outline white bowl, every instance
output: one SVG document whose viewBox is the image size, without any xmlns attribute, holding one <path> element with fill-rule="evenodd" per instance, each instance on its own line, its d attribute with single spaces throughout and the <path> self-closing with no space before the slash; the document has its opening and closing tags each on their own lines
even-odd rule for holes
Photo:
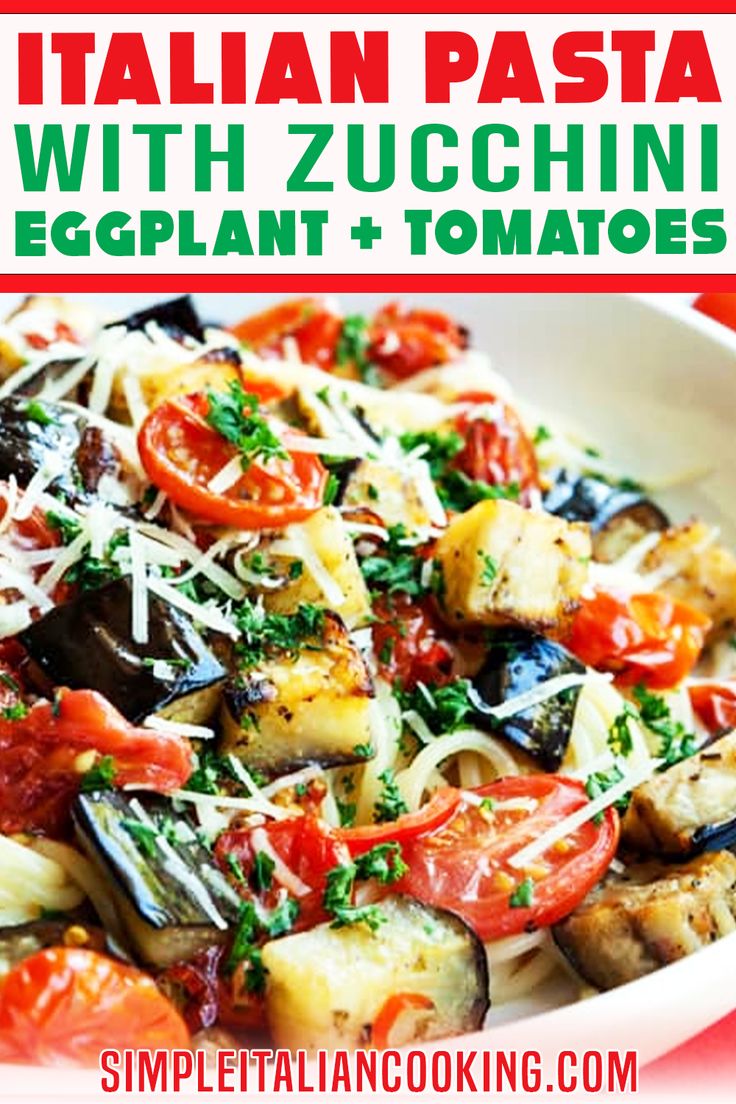
<svg viewBox="0 0 736 1104">
<path fill-rule="evenodd" d="M 406 296 L 407 301 L 441 307 L 471 327 L 474 346 L 490 353 L 496 367 L 509 377 L 519 397 L 575 423 L 590 440 L 633 475 L 662 484 L 689 472 L 700 477 L 658 495 L 677 518 L 693 512 L 721 526 L 725 538 L 736 544 L 736 499 L 732 474 L 736 466 L 736 335 L 697 313 L 675 296 L 641 297 L 610 295 L 416 295 Z M 736 935 L 732 935 L 687 959 L 609 993 L 451 1041 L 451 1049 L 531 1047 L 552 1058 L 562 1049 L 634 1049 L 643 1064 L 670 1050 L 736 1007 Z M 73 1093 L 77 1099 L 98 1094 L 98 1078 L 92 1073 L 6 1069 L 11 1088 L 19 1098 L 51 1099 Z M 280 298 L 272 295 L 197 295 L 202 316 L 230 323 Z M 117 315 L 153 301 L 152 295 L 89 296 Z M 368 312 L 391 296 L 349 294 L 339 297 L 349 312 Z M 0 296 L 0 314 L 11 305 L 11 296 Z"/>
</svg>

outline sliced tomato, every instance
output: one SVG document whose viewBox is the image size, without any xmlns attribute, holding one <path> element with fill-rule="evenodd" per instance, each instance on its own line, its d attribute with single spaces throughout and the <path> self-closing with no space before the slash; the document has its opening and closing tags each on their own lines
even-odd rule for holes
<svg viewBox="0 0 736 1104">
<path fill-rule="evenodd" d="M 715 682 L 691 685 L 688 689 L 692 706 L 695 712 L 711 734 L 716 735 L 736 728 L 736 689 L 730 685 Z"/>
<path fill-rule="evenodd" d="M 430 904 L 455 911 L 486 941 L 553 924 L 571 912 L 606 871 L 615 852 L 619 833 L 618 814 L 610 807 L 598 825 L 589 820 L 537 858 L 528 870 L 518 870 L 508 861 L 525 846 L 589 802 L 582 782 L 557 775 L 531 775 L 502 779 L 479 788 L 474 792 L 496 804 L 487 811 L 461 797 L 453 815 L 438 831 L 411 839 L 401 851 L 410 869 L 397 887 Z M 522 892 L 527 878 L 531 880 L 530 897 Z"/>
<path fill-rule="evenodd" d="M 685 603 L 655 592 L 627 596 L 596 589 L 591 596 L 583 597 L 574 618 L 567 645 L 582 661 L 591 666 L 615 673 L 620 684 L 631 685 L 642 682 L 651 689 L 668 689 L 678 684 L 692 669 L 702 650 L 711 622 L 705 615 Z"/>
<path fill-rule="evenodd" d="M 418 811 L 402 815 L 395 821 L 334 830 L 337 838 L 346 844 L 351 855 L 359 855 L 380 844 L 388 842 L 397 842 L 403 846 L 408 842 L 438 829 L 446 823 L 460 802 L 460 791 L 452 787 L 445 787 L 435 792 L 431 797 Z"/>
<path fill-rule="evenodd" d="M 467 344 L 467 332 L 444 313 L 432 310 L 417 310 L 403 311 L 397 303 L 391 303 L 378 312 L 369 327 L 370 341 L 367 351 L 368 360 L 396 379 L 405 379 L 427 368 L 444 363 L 456 356 Z"/>
<path fill-rule="evenodd" d="M 185 1049 L 191 1046 L 189 1033 L 179 1013 L 160 991 L 152 979 L 138 970 L 87 949 L 55 947 L 41 951 L 25 959 L 8 973 L 0 989 L 0 1060 L 28 1064 L 92 1067 L 97 1065 L 100 1051 L 113 1045 L 121 1049 Z"/>
<path fill-rule="evenodd" d="M 699 311 L 730 328 L 736 329 L 736 293 L 721 292 L 723 293 L 709 292 L 698 296 L 692 305 Z"/>
<path fill-rule="evenodd" d="M 375 619 L 372 628 L 373 645 L 381 674 L 391 683 L 398 678 L 405 689 L 412 690 L 419 681 L 437 684 L 447 680 L 450 676 L 454 655 L 452 647 L 443 636 L 442 626 L 429 601 L 413 599 L 403 592 L 380 597 L 373 605 Z"/>
<path fill-rule="evenodd" d="M 299 433 L 295 430 L 280 426 L 271 418 L 266 419 L 282 438 L 288 451 L 288 459 L 275 458 L 265 464 L 255 459 L 231 487 L 221 492 L 211 490 L 209 484 L 224 467 L 238 456 L 237 449 L 205 421 L 210 402 L 205 394 L 198 393 L 162 403 L 147 416 L 139 431 L 138 444 L 142 463 L 151 482 L 165 492 L 173 502 L 206 521 L 246 529 L 277 527 L 305 519 L 322 505 L 328 474 L 317 456 L 298 452 Z"/>
<path fill-rule="evenodd" d="M 164 793 L 180 788 L 192 772 L 191 750 L 187 740 L 176 734 L 135 727 L 127 722 L 102 695 L 90 690 L 63 690 L 58 693 L 55 703 L 38 702 L 24 716 L 14 720 L 0 718 L 0 830 L 7 833 L 28 830 L 63 832 L 67 827 L 69 806 L 79 787 L 80 773 L 92 765 L 82 753 L 93 749 L 99 757 L 110 756 L 114 759 L 116 785 L 139 784 Z"/>
<path fill-rule="evenodd" d="M 271 887 L 257 894 L 253 882 L 255 857 L 259 849 L 259 835 L 264 832 L 268 843 L 305 889 L 297 896 L 300 908 L 294 930 L 304 930 L 326 918 L 322 900 L 327 881 L 327 873 L 349 856 L 345 845 L 330 826 L 315 816 L 308 814 L 270 822 L 258 829 L 247 828 L 226 830 L 218 839 L 215 846 L 215 857 L 226 876 L 231 874 L 233 860 L 238 863 L 242 877 L 231 880 L 233 887 L 244 897 L 250 899 L 257 895 L 265 907 L 271 907 L 276 903 L 281 886 L 278 877 L 274 876 Z"/>
<path fill-rule="evenodd" d="M 532 491 L 539 491 L 540 483 L 535 449 L 518 416 L 511 406 L 487 392 L 467 392 L 458 396 L 455 402 L 472 404 L 467 411 L 458 415 L 454 426 L 466 443 L 454 461 L 454 466 L 471 479 L 492 485 L 518 484 L 522 504 L 529 505 Z"/>
<path fill-rule="evenodd" d="M 302 298 L 284 302 L 263 312 L 245 319 L 233 327 L 233 331 L 240 341 L 261 353 L 282 353 L 283 339 L 291 336 L 296 342 L 302 361 L 330 371 L 335 365 L 335 352 L 342 330 L 342 318 L 332 310 L 324 301 L 317 298 Z"/>
</svg>

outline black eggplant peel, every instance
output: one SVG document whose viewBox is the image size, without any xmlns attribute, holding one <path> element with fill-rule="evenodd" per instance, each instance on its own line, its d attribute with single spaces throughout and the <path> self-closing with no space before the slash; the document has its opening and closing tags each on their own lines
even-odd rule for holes
<svg viewBox="0 0 736 1104">
<path fill-rule="evenodd" d="M 132 590 L 130 579 L 123 577 L 95 590 L 82 592 L 77 598 L 54 608 L 24 631 L 20 638 L 30 657 L 29 674 L 43 692 L 57 686 L 93 689 L 104 695 L 131 723 L 138 723 L 150 714 L 194 724 L 207 723 L 218 705 L 220 685 L 227 673 L 202 640 L 187 617 L 150 592 L 148 596 L 148 643 L 138 645 L 131 638 Z"/>
<path fill-rule="evenodd" d="M 471 700 L 475 708 L 473 720 L 479 727 L 487 728 L 530 755 L 546 772 L 559 770 L 569 742 L 580 687 L 568 689 L 501 722 L 496 721 L 489 709 L 509 699 L 532 690 L 552 678 L 567 674 L 583 674 L 586 667 L 561 645 L 538 634 L 523 630 L 497 630 L 493 635 L 482 667 L 472 681 Z"/>
<path fill-rule="evenodd" d="M 204 948 L 227 941 L 228 929 L 237 922 L 240 899 L 213 862 L 210 852 L 200 843 L 195 824 L 183 814 L 171 815 L 171 804 L 162 798 L 138 798 L 118 792 L 100 792 L 79 796 L 72 810 L 78 840 L 109 886 L 116 911 L 135 958 L 153 967 L 165 968 L 175 962 L 188 959 Z"/>
<path fill-rule="evenodd" d="M 543 506 L 549 512 L 572 522 L 584 522 L 590 525 L 593 536 L 593 551 L 596 559 L 606 562 L 618 557 L 631 545 L 647 533 L 667 529 L 669 522 L 667 515 L 640 490 L 613 485 L 593 475 L 570 476 L 563 470 L 557 473 L 553 485 L 544 497 Z"/>
<path fill-rule="evenodd" d="M 151 307 L 133 313 L 122 319 L 109 323 L 106 329 L 123 326 L 129 331 L 145 330 L 146 324 L 154 322 L 170 337 L 177 341 L 188 336 L 200 342 L 204 341 L 204 328 L 190 296 L 186 295 L 155 304 Z"/>
<path fill-rule="evenodd" d="M 103 474 L 117 480 L 126 479 L 125 467 L 117 450 L 98 427 L 92 426 L 84 416 L 59 404 L 15 395 L 0 400 L 0 480 L 13 475 L 21 487 L 25 487 L 37 471 L 55 465 L 60 473 L 49 485 L 51 491 L 69 500 L 86 499 L 95 494 Z"/>
</svg>

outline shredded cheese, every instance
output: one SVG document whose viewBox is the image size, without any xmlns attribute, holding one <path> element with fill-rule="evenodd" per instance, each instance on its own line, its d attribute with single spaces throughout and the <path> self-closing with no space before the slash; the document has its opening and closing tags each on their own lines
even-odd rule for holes
<svg viewBox="0 0 736 1104">
<path fill-rule="evenodd" d="M 182 722 L 164 718 L 153 714 L 146 717 L 142 722 L 144 727 L 157 731 L 181 735 L 188 738 L 203 739 L 213 739 L 215 735 L 214 730 L 210 727 Z"/>
<path fill-rule="evenodd" d="M 222 633 L 233 639 L 237 639 L 241 635 L 235 624 L 216 608 L 210 605 L 200 604 L 192 601 L 172 586 L 160 579 L 149 575 L 147 584 L 148 588 L 168 603 L 179 608 L 191 617 L 194 621 L 204 625 L 213 631 Z"/>
</svg>

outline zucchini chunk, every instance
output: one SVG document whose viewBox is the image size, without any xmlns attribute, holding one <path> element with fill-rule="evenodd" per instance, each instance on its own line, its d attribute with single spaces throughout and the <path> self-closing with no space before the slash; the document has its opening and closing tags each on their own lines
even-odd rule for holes
<svg viewBox="0 0 736 1104">
<path fill-rule="evenodd" d="M 152 967 L 167 967 L 227 938 L 228 928 L 237 921 L 240 900 L 199 840 L 194 822 L 181 815 L 172 815 L 172 804 L 161 798 L 132 799 L 120 792 L 98 792 L 79 796 L 71 812 L 79 841 L 110 887 L 115 908 L 136 957 Z"/>
<path fill-rule="evenodd" d="M 445 589 L 442 605 L 444 616 L 450 625 L 481 624 L 494 626 L 514 624 L 561 636 L 577 606 L 580 592 L 587 578 L 587 566 L 591 553 L 590 535 L 586 524 L 566 522 L 547 513 L 530 511 L 513 502 L 501 499 L 481 502 L 454 518 L 438 541 L 436 555 L 442 570 Z"/>
<path fill-rule="evenodd" d="M 139 645 L 131 639 L 132 593 L 130 578 L 124 577 L 92 591 L 82 592 L 76 599 L 55 608 L 24 630 L 21 638 L 31 660 L 30 673 L 41 688 L 61 686 L 99 690 L 131 723 L 138 723 L 153 712 L 169 719 L 196 724 L 206 723 L 215 711 L 226 672 L 202 640 L 187 617 L 150 592 L 148 596 L 148 643 Z"/>
<path fill-rule="evenodd" d="M 365 459 L 360 462 L 347 480 L 340 504 L 347 508 L 369 507 L 379 515 L 384 526 L 404 525 L 409 533 L 423 530 L 433 525 L 433 519 L 427 508 L 425 496 L 415 475 L 396 466 L 389 465 L 379 460 Z"/>
<path fill-rule="evenodd" d="M 368 621 L 371 610 L 368 590 L 359 566 L 352 540 L 340 512 L 333 506 L 325 506 L 317 511 L 301 525 L 292 527 L 310 548 L 310 554 L 318 558 L 324 569 L 342 593 L 343 601 L 336 602 L 326 595 L 321 584 L 310 571 L 308 564 L 299 559 L 299 545 L 295 545 L 294 557 L 290 559 L 290 565 L 299 564 L 292 579 L 289 571 L 282 588 L 265 591 L 263 597 L 264 605 L 267 610 L 280 613 L 294 613 L 301 603 L 326 605 L 340 616 L 350 629 Z M 280 556 L 273 560 L 275 570 L 286 561 Z M 264 552 L 268 558 L 268 544 L 264 544 Z"/>
<path fill-rule="evenodd" d="M 422 1041 L 468 1032 L 480 1027 L 489 1005 L 488 967 L 484 947 L 473 931 L 456 914 L 424 905 L 412 898 L 398 895 L 384 899 L 379 906 L 386 919 L 374 933 L 363 923 L 335 929 L 328 923 L 266 943 L 261 954 L 267 971 L 266 992 L 266 1016 L 277 1047 L 308 1050 L 367 1047 L 373 1043 L 373 1025 L 390 997 L 411 994 L 427 1000 L 427 1007 L 396 1019 L 396 1032 L 404 1036 L 391 1044 Z"/>
<path fill-rule="evenodd" d="M 372 748 L 371 707 L 373 688 L 371 677 L 363 659 L 352 641 L 342 620 L 335 613 L 327 612 L 321 643 L 300 651 L 298 655 L 286 654 L 261 662 L 256 669 L 239 674 L 228 683 L 223 698 L 221 751 L 237 755 L 247 766 L 270 776 L 283 774 L 313 762 L 326 767 L 365 761 L 367 749 Z"/>
<path fill-rule="evenodd" d="M 546 771 L 557 771 L 561 765 L 569 742 L 580 688 L 568 689 L 503 721 L 489 724 L 484 706 L 496 706 L 506 700 L 531 690 L 550 679 L 567 674 L 585 672 L 585 666 L 561 645 L 542 636 L 522 630 L 502 629 L 494 633 L 482 667 L 472 681 L 477 712 L 473 720 L 481 727 L 486 727 L 529 754 Z"/>
<path fill-rule="evenodd" d="M 693 521 L 668 530 L 649 553 L 640 569 L 644 572 L 662 572 L 665 577 L 659 589 L 669 596 L 693 606 L 713 621 L 712 635 L 722 632 L 732 632 L 736 624 L 736 556 L 714 539 L 714 529 L 701 521 Z"/>
<path fill-rule="evenodd" d="M 580 975 L 589 983 L 604 991 L 632 981 L 696 951 L 736 929 L 736 858 L 728 850 L 698 857 L 683 865 L 667 865 L 655 862 L 629 867 L 623 877 L 612 876 L 591 892 L 582 904 L 565 920 L 554 927 L 553 932 L 557 944 Z"/>
<path fill-rule="evenodd" d="M 647 533 L 666 529 L 669 523 L 667 515 L 641 491 L 621 489 L 591 475 L 570 478 L 564 470 L 557 473 L 554 484 L 544 497 L 544 506 L 547 511 L 569 521 L 586 522 L 590 525 L 593 536 L 593 553 L 596 560 L 607 562 L 615 560 Z"/>
<path fill-rule="evenodd" d="M 736 730 L 710 744 L 693 756 L 683 760 L 634 789 L 622 826 L 624 842 L 634 850 L 652 854 L 686 855 L 702 849 L 718 849 L 736 844 Z"/>
</svg>

